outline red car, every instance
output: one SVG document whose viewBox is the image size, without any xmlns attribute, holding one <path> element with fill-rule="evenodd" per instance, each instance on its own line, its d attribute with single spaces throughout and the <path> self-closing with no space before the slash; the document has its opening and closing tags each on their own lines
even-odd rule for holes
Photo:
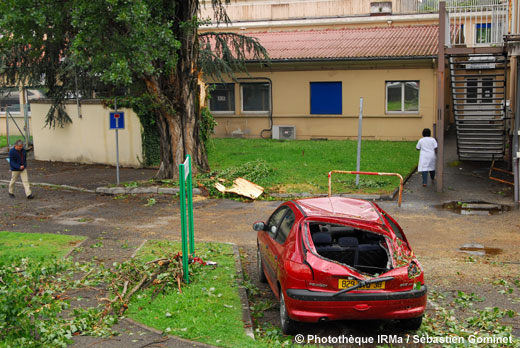
<svg viewBox="0 0 520 348">
<path fill-rule="evenodd" d="M 272 215 L 267 222 L 257 222 L 252 227 L 258 232 L 257 239 L 258 250 L 257 259 L 260 281 L 267 281 L 280 302 L 280 315 L 282 330 L 285 334 L 294 333 L 298 322 L 314 322 L 331 320 L 398 319 L 402 329 L 413 330 L 420 328 L 427 301 L 427 293 L 422 269 L 411 248 L 401 228 L 394 219 L 374 203 L 362 200 L 336 197 L 323 197 L 284 202 Z"/>
</svg>

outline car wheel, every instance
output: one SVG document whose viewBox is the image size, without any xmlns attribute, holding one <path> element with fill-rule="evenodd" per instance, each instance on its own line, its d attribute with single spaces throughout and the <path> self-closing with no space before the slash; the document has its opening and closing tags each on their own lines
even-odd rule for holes
<svg viewBox="0 0 520 348">
<path fill-rule="evenodd" d="M 423 316 L 420 316 L 420 317 L 408 319 L 403 319 L 399 320 L 399 327 L 403 330 L 409 331 L 414 331 L 419 329 L 422 323 Z"/>
<path fill-rule="evenodd" d="M 287 335 L 289 335 L 293 334 L 296 330 L 297 326 L 297 322 L 289 318 L 285 303 L 284 297 L 282 288 L 281 290 L 280 288 L 280 314 L 281 328 L 283 333 Z"/>
<path fill-rule="evenodd" d="M 257 268 L 259 280 L 262 283 L 266 283 L 267 281 L 263 268 L 262 260 L 259 245 L 257 248 Z"/>
</svg>

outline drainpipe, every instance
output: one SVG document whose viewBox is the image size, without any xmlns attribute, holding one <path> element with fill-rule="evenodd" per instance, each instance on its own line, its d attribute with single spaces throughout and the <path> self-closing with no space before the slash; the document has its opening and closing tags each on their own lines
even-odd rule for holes
<svg viewBox="0 0 520 348">
<path fill-rule="evenodd" d="M 439 29 L 438 52 L 437 81 L 437 103 L 436 132 L 435 132 L 438 144 L 436 168 L 437 173 L 436 192 L 443 192 L 444 170 L 444 125 L 445 119 L 444 115 L 445 109 L 445 54 L 446 32 L 448 20 L 444 1 L 439 1 Z"/>
<path fill-rule="evenodd" d="M 264 132 L 272 132 L 273 124 L 273 98 L 272 85 L 272 81 L 270 78 L 264 77 L 249 77 L 247 78 L 239 78 L 236 80 L 241 81 L 241 80 L 248 81 L 267 81 L 269 84 L 270 95 L 269 116 L 269 128 L 265 129 L 263 129 L 260 133 L 261 138 L 266 139 L 263 135 Z"/>
<path fill-rule="evenodd" d="M 513 142 L 513 156 L 514 186 L 514 200 L 517 204 L 520 200 L 519 188 L 520 182 L 519 176 L 520 172 L 520 163 L 519 159 L 520 151 L 519 145 L 520 119 L 520 75 L 519 77 L 520 69 L 520 62 L 519 55 L 515 57 L 516 63 L 516 99 L 515 104 L 516 108 L 515 115 L 514 127 Z"/>
</svg>

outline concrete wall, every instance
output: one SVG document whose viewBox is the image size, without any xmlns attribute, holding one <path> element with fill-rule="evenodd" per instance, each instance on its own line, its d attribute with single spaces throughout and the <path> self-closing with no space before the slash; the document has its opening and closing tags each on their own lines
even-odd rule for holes
<svg viewBox="0 0 520 348">
<path fill-rule="evenodd" d="M 419 140 L 423 128 L 432 128 L 436 111 L 436 72 L 431 62 L 423 62 L 424 66 L 414 66 L 415 62 L 411 61 L 385 68 L 382 66 L 377 69 L 377 63 L 363 63 L 367 66 L 333 69 L 333 63 L 320 68 L 316 66 L 307 70 L 294 70 L 276 71 L 276 67 L 264 72 L 252 72 L 250 77 L 266 77 L 272 79 L 273 91 L 273 125 L 295 125 L 297 139 L 323 138 L 334 139 L 356 138 L 358 130 L 359 102 L 360 97 L 364 97 L 363 126 L 363 138 L 383 140 Z M 231 137 L 233 132 L 240 129 L 246 137 L 258 138 L 262 129 L 269 128 L 269 119 L 267 114 L 245 114 L 241 112 L 241 98 L 239 84 L 235 84 L 235 114 L 213 113 L 218 125 L 215 133 L 217 137 Z M 416 80 L 420 81 L 419 113 L 389 113 L 385 111 L 386 92 L 385 81 Z M 342 115 L 310 115 L 310 82 L 321 82 L 324 81 L 342 81 Z M 269 136 L 269 132 L 263 134 Z"/>
<path fill-rule="evenodd" d="M 45 127 L 45 117 L 50 107 L 50 104 L 38 101 L 31 104 L 33 121 L 32 132 L 34 144 L 34 154 L 36 160 L 105 164 L 116 165 L 116 153 L 115 130 L 109 130 L 109 112 L 113 111 L 106 108 L 97 101 L 82 101 L 81 111 L 82 118 L 78 117 L 77 109 L 75 103 L 66 105 L 66 109 L 73 122 L 61 128 L 57 127 L 53 129 Z M 125 114 L 125 129 L 119 131 L 119 157 L 121 166 L 139 167 L 142 159 L 141 124 L 133 111 L 128 109 L 121 109 Z"/>
</svg>

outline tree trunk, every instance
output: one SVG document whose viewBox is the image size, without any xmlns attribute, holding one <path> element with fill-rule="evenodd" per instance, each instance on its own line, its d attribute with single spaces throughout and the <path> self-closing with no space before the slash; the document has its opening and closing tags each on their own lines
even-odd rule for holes
<svg viewBox="0 0 520 348">
<path fill-rule="evenodd" d="M 205 147 L 199 136 L 201 119 L 199 107 L 199 93 L 197 64 L 199 47 L 196 25 L 180 27 L 180 24 L 189 22 L 196 16 L 198 1 L 179 1 L 176 8 L 176 30 L 181 42 L 181 46 L 178 52 L 178 59 L 176 67 L 168 79 L 164 81 L 151 77 L 145 78 L 147 89 L 158 106 L 156 119 L 161 139 L 161 165 L 157 177 L 161 179 L 178 178 L 178 165 L 185 161 L 186 155 L 190 154 L 192 158 L 192 167 L 193 173 L 210 170 Z"/>
</svg>

